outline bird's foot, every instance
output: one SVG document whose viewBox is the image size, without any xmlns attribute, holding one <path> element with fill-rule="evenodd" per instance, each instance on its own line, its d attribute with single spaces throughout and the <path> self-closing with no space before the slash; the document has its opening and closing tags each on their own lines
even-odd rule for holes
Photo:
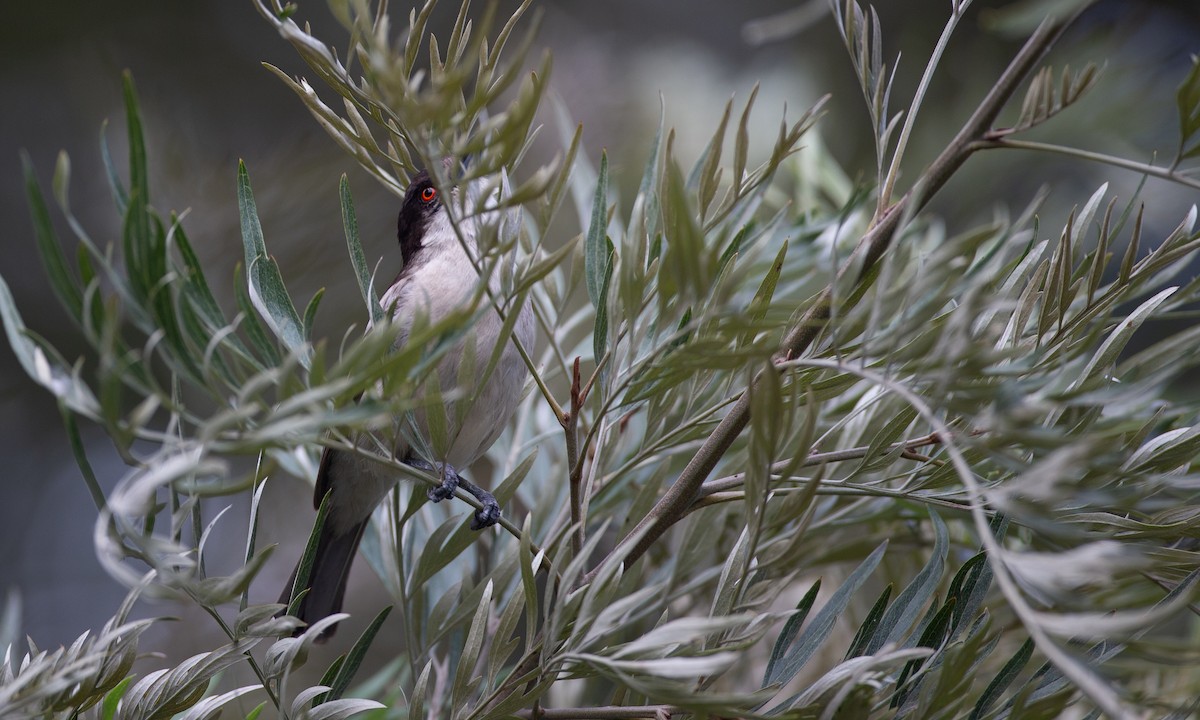
<svg viewBox="0 0 1200 720">
<path fill-rule="evenodd" d="M 411 459 L 405 462 L 411 466 L 435 475 L 440 475 L 442 481 L 440 485 L 428 488 L 427 495 L 430 500 L 436 503 L 453 497 L 460 483 L 460 478 L 455 468 L 447 464 L 436 466 L 419 459 Z"/>
<path fill-rule="evenodd" d="M 459 485 L 477 499 L 483 507 L 475 511 L 471 526 L 472 530 L 481 530 L 496 524 L 501 518 L 501 509 L 493 494 L 479 487 L 460 477 Z"/>
<path fill-rule="evenodd" d="M 441 476 L 442 480 L 441 485 L 428 488 L 427 495 L 431 501 L 436 503 L 453 497 L 456 489 L 461 488 L 476 498 L 483 507 L 475 511 L 471 527 L 476 531 L 495 525 L 501 517 L 501 509 L 493 494 L 462 478 L 454 468 L 447 464 L 436 466 L 419 459 L 412 459 L 406 462 L 416 468 Z"/>
</svg>

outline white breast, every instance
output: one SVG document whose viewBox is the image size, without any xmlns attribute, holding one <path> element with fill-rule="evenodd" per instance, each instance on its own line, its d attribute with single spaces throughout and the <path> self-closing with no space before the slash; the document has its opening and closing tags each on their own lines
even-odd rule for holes
<svg viewBox="0 0 1200 720">
<path fill-rule="evenodd" d="M 428 412 L 441 412 L 448 430 L 448 441 L 444 447 L 431 447 L 437 457 L 424 459 L 448 463 L 458 469 L 464 469 L 490 448 L 515 410 L 520 399 L 527 375 L 527 369 L 511 339 L 506 337 L 500 359 L 491 376 L 481 383 L 483 373 L 499 339 L 502 322 L 485 294 L 480 305 L 485 308 L 470 332 L 445 353 L 436 370 L 443 395 L 457 397 L 441 406 L 412 412 L 412 423 L 423 437 L 426 445 L 430 444 Z M 390 288 L 381 299 L 385 308 L 393 307 L 398 346 L 405 344 L 416 317 L 424 316 L 429 323 L 437 323 L 472 300 L 479 281 L 469 260 L 442 212 L 426 234 L 427 242 L 401 280 Z M 533 317 L 528 308 L 523 308 L 513 332 L 525 347 L 530 347 L 533 340 Z M 468 377 L 462 377 L 462 361 L 472 343 L 474 347 L 474 366 Z"/>
</svg>

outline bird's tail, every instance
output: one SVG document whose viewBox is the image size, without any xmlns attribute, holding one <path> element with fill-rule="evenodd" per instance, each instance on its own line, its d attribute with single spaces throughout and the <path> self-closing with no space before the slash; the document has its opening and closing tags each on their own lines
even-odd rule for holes
<svg viewBox="0 0 1200 720">
<path fill-rule="evenodd" d="M 332 534 L 327 525 L 322 528 L 307 585 L 296 590 L 307 590 L 293 614 L 308 625 L 341 611 L 349 574 L 357 549 L 369 520 L 369 518 L 342 534 Z M 287 605 L 291 599 L 300 563 L 298 562 L 278 602 Z M 333 624 L 317 641 L 324 641 L 333 635 L 337 626 Z"/>
<path fill-rule="evenodd" d="M 279 602 L 288 606 L 293 595 L 305 591 L 293 615 L 309 625 L 341 611 L 349 574 L 356 552 L 370 519 L 369 515 L 360 522 L 340 532 L 334 529 L 335 523 L 325 521 L 320 528 L 312 566 L 306 584 L 299 588 L 294 588 L 303 558 L 298 562 L 282 592 Z M 333 635 L 337 626 L 333 624 L 317 641 L 322 642 Z"/>
</svg>

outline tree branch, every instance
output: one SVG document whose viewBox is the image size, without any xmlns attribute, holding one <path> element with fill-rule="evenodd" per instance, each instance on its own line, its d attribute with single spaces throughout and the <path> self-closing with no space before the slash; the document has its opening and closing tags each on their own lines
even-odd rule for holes
<svg viewBox="0 0 1200 720">
<path fill-rule="evenodd" d="M 951 142 L 924 172 L 915 187 L 881 213 L 838 273 L 838 277 L 825 288 L 801 319 L 786 335 L 775 357 L 777 363 L 801 355 L 809 349 L 831 316 L 833 305 L 833 290 L 838 281 L 861 262 L 858 278 L 860 283 L 890 246 L 903 217 L 922 209 L 976 150 L 974 143 L 984 138 L 1002 109 L 1038 62 L 1079 15 L 1080 9 L 1065 19 L 1057 21 L 1047 20 L 1032 34 L 970 118 Z M 749 421 L 751 388 L 758 383 L 758 376 L 739 398 L 663 496 L 613 552 L 624 552 L 630 538 L 638 538 L 626 557 L 627 566 L 636 561 L 673 525 L 683 518 L 697 497 L 706 478 L 744 430 Z M 594 571 L 584 578 L 584 584 L 593 578 Z"/>
<path fill-rule="evenodd" d="M 644 705 L 642 706 L 615 706 L 542 709 L 517 711 L 515 716 L 524 720 L 651 720 L 666 719 L 685 710 L 679 707 L 668 705 Z"/>
</svg>

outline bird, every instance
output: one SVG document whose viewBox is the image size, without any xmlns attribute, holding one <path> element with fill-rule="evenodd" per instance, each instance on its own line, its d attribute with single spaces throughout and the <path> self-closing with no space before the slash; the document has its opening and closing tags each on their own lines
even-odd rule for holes
<svg viewBox="0 0 1200 720">
<path fill-rule="evenodd" d="M 496 523 L 502 514 L 494 496 L 458 475 L 458 469 L 468 467 L 491 447 L 518 406 L 529 372 L 514 342 L 501 336 L 503 322 L 499 313 L 488 307 L 475 321 L 472 331 L 461 338 L 442 357 L 434 370 L 444 397 L 450 397 L 445 409 L 448 446 L 439 458 L 421 458 L 402 433 L 395 441 L 394 458 L 442 477 L 442 484 L 429 489 L 428 496 L 434 503 L 452 497 L 457 486 L 476 496 L 483 508 L 476 511 L 471 527 L 481 529 Z M 458 199 L 458 188 L 451 188 L 447 199 L 426 171 L 421 171 L 409 181 L 397 220 L 397 235 L 403 268 L 380 300 L 384 309 L 392 314 L 389 328 L 397 332 L 393 348 L 403 347 L 418 316 L 433 324 L 471 304 L 480 280 L 472 256 L 478 259 L 479 220 L 452 224 L 445 201 Z M 322 453 L 314 494 L 314 507 L 319 508 L 328 495 L 326 519 L 317 532 L 317 543 L 306 587 L 295 587 L 300 567 L 298 563 L 279 600 L 287 609 L 292 599 L 305 590 L 292 614 L 307 625 L 341 611 L 349 572 L 372 513 L 399 479 L 396 471 L 362 453 L 326 447 Z M 491 375 L 481 379 L 476 372 L 460 373 L 464 357 L 480 358 L 484 366 L 500 341 L 505 345 Z M 521 307 L 512 334 L 525 347 L 532 346 L 534 331 L 533 317 L 527 305 Z M 422 409 L 419 400 L 410 416 L 416 432 L 428 438 L 427 412 L 441 412 L 438 408 Z M 336 623 L 317 638 L 323 642 L 333 635 Z M 489 284 L 498 291 L 497 273 L 491 273 Z"/>
</svg>

